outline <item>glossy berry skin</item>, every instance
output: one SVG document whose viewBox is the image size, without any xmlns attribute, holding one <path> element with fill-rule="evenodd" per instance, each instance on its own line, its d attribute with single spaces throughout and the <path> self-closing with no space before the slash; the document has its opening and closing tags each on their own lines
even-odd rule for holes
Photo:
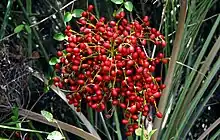
<svg viewBox="0 0 220 140">
<path fill-rule="evenodd" d="M 157 113 L 156 111 L 156 115 L 158 118 L 162 118 L 163 116 L 163 114 L 162 113 L 158 111 Z"/>
<path fill-rule="evenodd" d="M 123 119 L 122 122 L 122 124 L 126 125 L 126 123 L 127 125 L 129 121 L 125 119 Z"/>
<path fill-rule="evenodd" d="M 93 11 L 94 7 L 93 5 L 89 5 L 88 7 L 88 11 L 91 12 Z"/>
</svg>

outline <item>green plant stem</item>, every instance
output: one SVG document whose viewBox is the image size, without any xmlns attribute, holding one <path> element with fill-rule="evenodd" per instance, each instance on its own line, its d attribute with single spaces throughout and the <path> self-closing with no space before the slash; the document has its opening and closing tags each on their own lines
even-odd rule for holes
<svg viewBox="0 0 220 140">
<path fill-rule="evenodd" d="M 94 121 L 93 110 L 89 107 L 88 106 L 89 117 L 91 124 L 94 125 Z"/>
<path fill-rule="evenodd" d="M 142 119 L 142 113 L 141 111 L 138 121 L 138 125 L 139 127 Z M 138 136 L 136 134 L 135 139 L 136 140 L 138 140 Z"/>
<path fill-rule="evenodd" d="M 21 131 L 30 132 L 35 133 L 48 134 L 49 134 L 49 132 L 41 131 L 28 129 L 22 128 L 12 127 L 8 126 L 0 125 L 0 128 L 12 130 Z"/>
<path fill-rule="evenodd" d="M 183 36 L 184 30 L 184 25 L 186 16 L 187 0 L 181 0 L 180 16 L 179 18 L 177 30 L 176 36 L 174 42 L 171 58 L 171 61 L 170 61 L 168 70 L 167 75 L 165 81 L 166 86 L 165 90 L 164 90 L 159 103 L 158 108 L 164 115 L 165 113 L 165 109 L 167 104 L 170 91 L 172 84 L 176 62 L 179 52 L 180 48 L 181 40 Z M 159 131 L 160 132 L 162 120 L 156 118 L 154 122 L 154 128 L 157 128 L 158 130 L 152 137 L 157 139 Z"/>
<path fill-rule="evenodd" d="M 56 124 L 59 130 L 64 138 L 64 140 L 66 140 L 66 137 L 65 139 L 64 134 L 62 130 L 57 121 L 55 121 Z"/>
<path fill-rule="evenodd" d="M 115 110 L 114 113 L 114 119 L 116 126 L 117 134 L 118 140 L 122 140 L 121 130 L 120 127 L 120 123 L 118 119 L 118 116 L 116 107 L 113 109 Z"/>
<path fill-rule="evenodd" d="M 49 57 L 45 49 L 39 36 L 35 28 L 36 27 L 31 28 L 33 29 L 33 32 L 37 40 L 37 42 L 38 42 L 42 52 L 43 52 L 44 58 L 45 56 L 46 61 L 49 61 Z M 21 7 L 24 14 L 27 20 L 29 25 L 31 25 L 31 21 L 28 15 L 28 14 L 25 9 L 21 1 L 22 0 L 18 0 L 18 2 L 20 6 Z"/>
<path fill-rule="evenodd" d="M 32 32 L 28 33 L 28 57 L 32 57 L 32 33 L 30 33 Z M 32 13 L 32 1 L 30 0 L 26 0 L 26 7 L 28 15 L 29 17 Z"/>
<path fill-rule="evenodd" d="M 64 19 L 64 17 L 62 13 L 59 9 L 58 2 L 59 4 L 58 0 L 55 0 L 53 5 L 56 10 L 57 12 L 58 10 L 58 13 L 61 19 L 60 22 L 62 25 L 62 27 L 65 27 L 65 23 L 63 19 Z M 49 1 L 49 3 L 50 3 L 50 2 Z"/>
<path fill-rule="evenodd" d="M 100 115 L 104 128 L 107 135 L 108 140 L 112 140 L 111 137 L 111 136 L 106 125 L 102 112 L 100 112 Z"/>
<path fill-rule="evenodd" d="M 31 128 L 31 129 L 35 129 L 35 128 L 32 123 L 33 122 L 29 121 L 28 124 Z M 36 133 L 36 135 L 38 139 L 39 140 L 43 140 L 43 139 L 39 133 Z"/>
<path fill-rule="evenodd" d="M 98 127 L 98 114 L 99 113 L 95 112 L 95 120 L 94 124 L 96 131 Z"/>
<path fill-rule="evenodd" d="M 8 21 L 10 14 L 11 9 L 13 2 L 13 0 L 8 0 L 7 6 L 4 18 L 3 24 L 0 26 L 2 26 L 0 30 L 0 40 L 4 37 L 6 28 L 8 23 Z"/>
</svg>

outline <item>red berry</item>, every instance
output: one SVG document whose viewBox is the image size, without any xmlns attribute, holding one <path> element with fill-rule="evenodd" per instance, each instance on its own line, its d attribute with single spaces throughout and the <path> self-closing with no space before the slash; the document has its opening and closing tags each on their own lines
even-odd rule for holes
<svg viewBox="0 0 220 140">
<path fill-rule="evenodd" d="M 164 85 L 163 83 L 161 86 L 160 84 L 160 89 L 165 89 L 166 87 L 165 83 Z"/>
<path fill-rule="evenodd" d="M 58 58 L 59 57 L 63 56 L 63 52 L 62 51 L 58 51 L 57 54 Z"/>
<path fill-rule="evenodd" d="M 93 11 L 94 7 L 93 5 L 89 5 L 88 7 L 88 11 L 91 12 Z"/>
<path fill-rule="evenodd" d="M 168 63 L 168 59 L 165 58 L 161 60 L 163 64 L 167 64 Z"/>
<path fill-rule="evenodd" d="M 138 116 L 137 115 L 133 115 L 130 117 L 134 120 L 137 120 L 138 118 Z"/>
<path fill-rule="evenodd" d="M 137 111 L 136 106 L 137 105 L 134 105 L 132 106 L 128 109 L 131 114 L 133 114 Z"/>
<path fill-rule="evenodd" d="M 122 124 L 126 125 L 126 123 L 127 125 L 129 121 L 127 119 L 123 119 L 122 122 Z"/>
<path fill-rule="evenodd" d="M 110 21 L 110 23 L 109 24 L 114 27 L 116 24 L 116 22 L 114 21 Z"/>
<path fill-rule="evenodd" d="M 69 53 L 73 52 L 73 48 L 66 48 L 66 51 Z"/>
<path fill-rule="evenodd" d="M 156 114 L 156 115 L 158 118 L 162 118 L 163 116 L 163 114 L 162 113 L 158 111 Z"/>
<path fill-rule="evenodd" d="M 161 45 L 162 47 L 166 47 L 166 42 L 163 40 L 162 39 Z"/>
<path fill-rule="evenodd" d="M 160 98 L 161 94 L 160 92 L 157 92 L 153 94 L 154 98 Z"/>
<path fill-rule="evenodd" d="M 154 28 L 152 28 L 151 31 L 151 33 L 156 33 L 158 31 Z"/>
<path fill-rule="evenodd" d="M 151 34 L 150 37 L 151 40 L 154 40 L 155 38 L 155 34 Z"/>
<path fill-rule="evenodd" d="M 144 22 L 148 22 L 149 17 L 147 16 L 146 15 L 143 19 Z"/>
<path fill-rule="evenodd" d="M 68 24 L 66 27 L 67 30 L 70 30 L 71 28 L 70 24 L 69 26 Z"/>
<path fill-rule="evenodd" d="M 91 108 L 95 109 L 99 106 L 97 104 L 92 104 Z"/>
<path fill-rule="evenodd" d="M 120 18 L 123 18 L 125 16 L 125 12 L 123 11 L 118 14 L 120 14 Z"/>
<path fill-rule="evenodd" d="M 116 106 L 117 104 L 118 106 L 119 101 L 117 100 L 113 100 L 112 103 L 112 105 Z"/>
<path fill-rule="evenodd" d="M 76 82 L 80 85 L 84 85 L 84 80 L 79 80 Z"/>
<path fill-rule="evenodd" d="M 60 78 L 58 77 L 54 77 L 53 80 L 55 82 L 59 82 L 60 80 Z"/>
<path fill-rule="evenodd" d="M 130 136 L 132 133 L 129 131 L 125 133 L 126 136 Z"/>
<path fill-rule="evenodd" d="M 120 107 L 124 109 L 127 107 L 124 103 L 120 103 Z"/>
<path fill-rule="evenodd" d="M 88 14 L 88 13 L 84 11 L 83 13 L 82 11 L 82 17 L 86 17 Z"/>
</svg>

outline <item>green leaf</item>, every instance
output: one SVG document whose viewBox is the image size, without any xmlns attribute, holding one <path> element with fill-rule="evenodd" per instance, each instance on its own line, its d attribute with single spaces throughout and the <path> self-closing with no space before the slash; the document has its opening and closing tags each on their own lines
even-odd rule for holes
<svg viewBox="0 0 220 140">
<path fill-rule="evenodd" d="M 16 107 L 13 107 L 12 111 L 13 115 L 15 118 L 16 119 L 12 121 L 17 121 L 18 119 L 19 114 L 18 113 L 18 107 L 14 106 Z"/>
<path fill-rule="evenodd" d="M 20 25 L 19 25 L 14 29 L 14 33 L 18 33 L 22 31 L 24 29 L 24 25 L 22 24 Z"/>
<path fill-rule="evenodd" d="M 139 128 L 135 130 L 135 134 L 138 136 L 141 136 L 142 128 Z"/>
<path fill-rule="evenodd" d="M 147 130 L 143 129 L 143 127 L 141 128 L 141 127 L 135 130 L 135 134 L 138 136 L 141 136 L 143 130 L 143 134 L 146 135 L 147 134 Z"/>
<path fill-rule="evenodd" d="M 157 130 L 158 129 L 153 129 L 153 131 L 152 129 L 148 135 L 149 139 L 151 139 L 151 137 Z"/>
<path fill-rule="evenodd" d="M 47 93 L 49 90 L 50 89 L 48 85 L 45 85 L 43 91 L 44 89 L 44 93 Z"/>
<path fill-rule="evenodd" d="M 82 12 L 84 12 L 84 10 L 80 9 L 75 9 L 72 14 L 73 17 L 78 18 L 82 16 Z"/>
<path fill-rule="evenodd" d="M 123 0 L 111 0 L 113 3 L 118 4 L 122 4 L 123 2 Z"/>
<path fill-rule="evenodd" d="M 54 82 L 52 78 L 50 78 L 48 82 L 48 86 L 49 86 L 53 85 L 53 81 Z"/>
<path fill-rule="evenodd" d="M 58 41 L 62 41 L 66 38 L 65 37 L 62 33 L 57 33 L 53 36 L 53 40 L 54 39 Z"/>
<path fill-rule="evenodd" d="M 16 121 L 17 119 L 17 117 L 13 116 L 11 116 L 12 121 Z"/>
<path fill-rule="evenodd" d="M 50 122 L 54 122 L 53 117 L 53 116 L 50 112 L 43 110 L 41 112 L 42 116 L 46 117 L 44 118 L 46 119 Z"/>
<path fill-rule="evenodd" d="M 56 57 L 52 57 L 49 62 L 50 65 L 54 65 L 60 62 L 60 60 Z"/>
<path fill-rule="evenodd" d="M 133 5 L 131 1 L 127 1 L 124 3 L 124 7 L 129 11 L 132 12 L 133 8 Z"/>
<path fill-rule="evenodd" d="M 64 16 L 64 20 L 65 22 L 69 22 L 72 18 L 72 14 L 70 12 L 66 12 Z"/>
<path fill-rule="evenodd" d="M 48 140 L 60 140 L 64 139 L 64 138 L 60 132 L 58 131 L 54 131 L 50 133 L 47 137 Z"/>
<path fill-rule="evenodd" d="M 67 51 L 65 50 L 62 51 L 64 55 L 67 55 Z"/>
<path fill-rule="evenodd" d="M 28 33 L 30 34 L 31 33 L 31 29 L 29 25 L 25 25 L 25 27 L 24 25 L 25 29 L 27 32 Z"/>
</svg>

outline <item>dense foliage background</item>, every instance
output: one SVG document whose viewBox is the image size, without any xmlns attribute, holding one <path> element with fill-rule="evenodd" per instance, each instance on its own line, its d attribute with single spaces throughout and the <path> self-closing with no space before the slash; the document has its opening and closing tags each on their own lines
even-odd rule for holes
<svg viewBox="0 0 220 140">
<path fill-rule="evenodd" d="M 45 139 L 48 133 L 58 129 L 56 123 L 46 121 L 40 114 L 41 110 L 46 110 L 52 113 L 54 118 L 62 122 L 58 122 L 66 139 L 80 139 L 85 138 L 89 135 L 99 137 L 102 139 L 127 139 L 124 135 L 125 129 L 120 123 L 122 116 L 120 112 L 108 119 L 107 113 L 97 113 L 89 109 L 85 106 L 81 113 L 76 113 L 73 107 L 67 105 L 64 94 L 54 87 L 49 88 L 50 83 L 47 82 L 51 77 L 53 69 L 48 63 L 51 57 L 55 56 L 57 51 L 63 47 L 61 43 L 53 39 L 54 34 L 58 32 L 63 32 L 65 28 L 64 13 L 76 9 L 86 9 L 89 4 L 94 4 L 96 9 L 95 14 L 99 17 L 104 16 L 108 19 L 112 19 L 114 10 L 120 9 L 120 5 L 116 5 L 110 0 L 78 0 L 74 1 L 66 0 L 2 0 L 0 3 L 0 109 L 0 139 Z M 165 83 L 171 78 L 171 82 L 168 89 L 161 98 L 159 107 L 165 114 L 163 119 L 154 119 L 153 125 L 157 130 L 152 139 L 205 139 L 220 139 L 219 122 L 220 124 L 219 104 L 220 100 L 219 87 L 219 72 L 220 62 L 219 57 L 220 39 L 219 35 L 220 31 L 219 25 L 220 21 L 220 15 L 219 10 L 220 1 L 216 0 L 175 0 L 171 1 L 155 0 L 133 0 L 134 9 L 131 13 L 126 11 L 129 20 L 138 16 L 149 15 L 152 26 L 160 30 L 166 36 L 167 46 L 164 51 L 167 57 L 171 59 L 170 63 L 174 63 L 174 72 L 170 73 L 171 65 L 161 69 Z M 181 17 L 180 11 L 184 2 L 187 2 L 186 17 Z M 77 30 L 76 19 L 72 19 L 71 24 Z M 184 28 L 177 25 L 179 20 L 184 23 Z M 77 133 L 78 128 L 82 128 L 84 131 Z M 21 31 L 18 31 L 21 24 L 24 26 Z M 178 60 L 172 61 L 172 60 L 176 54 Z M 138 139 L 138 137 L 134 136 L 128 139 Z M 174 49 L 179 46 L 179 51 Z M 183 34 L 179 33 L 182 28 Z M 62 121 L 68 123 L 63 125 Z M 68 125 L 77 126 L 73 128 Z M 122 137 L 118 137 L 120 132 Z"/>
</svg>

